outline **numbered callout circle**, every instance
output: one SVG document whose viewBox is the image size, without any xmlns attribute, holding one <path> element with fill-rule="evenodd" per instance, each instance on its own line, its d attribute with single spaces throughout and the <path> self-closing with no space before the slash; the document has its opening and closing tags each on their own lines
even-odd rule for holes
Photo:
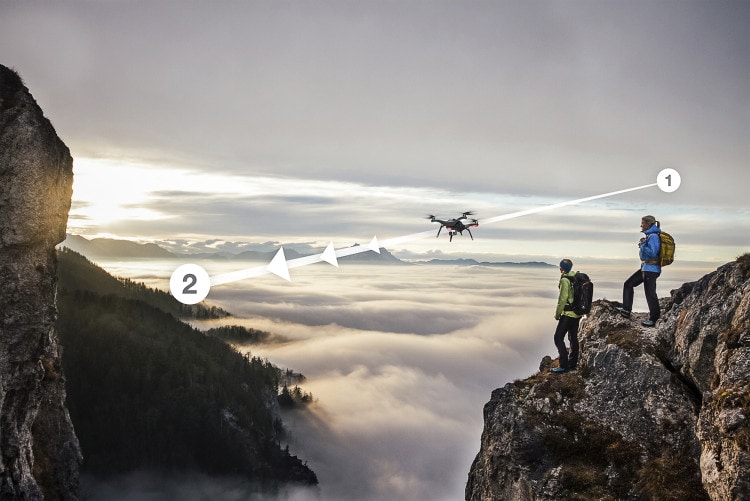
<svg viewBox="0 0 750 501">
<path fill-rule="evenodd" d="M 679 173 L 673 169 L 669 168 L 667 169 L 663 169 L 658 175 L 657 180 L 657 184 L 659 188 L 663 191 L 668 193 L 676 191 L 679 187 L 681 183 L 681 178 Z"/>
<path fill-rule="evenodd" d="M 179 301 L 184 304 L 195 304 L 205 299 L 209 292 L 210 288 L 210 278 L 207 272 L 201 266 L 194 264 L 185 264 L 178 267 L 171 276 L 170 281 L 170 290 L 173 296 Z"/>
</svg>

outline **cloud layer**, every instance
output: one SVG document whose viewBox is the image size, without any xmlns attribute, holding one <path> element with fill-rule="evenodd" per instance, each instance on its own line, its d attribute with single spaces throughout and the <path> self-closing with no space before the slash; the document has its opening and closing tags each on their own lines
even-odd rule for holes
<svg viewBox="0 0 750 501">
<path fill-rule="evenodd" d="M 303 252 L 321 252 L 331 240 L 337 248 L 366 243 L 375 235 L 381 240 L 428 231 L 428 237 L 403 243 L 389 249 L 402 258 L 425 259 L 436 256 L 473 258 L 480 261 L 543 260 L 561 254 L 590 258 L 629 258 L 634 255 L 633 242 L 638 242 L 640 217 L 653 213 L 678 241 L 681 260 L 727 261 L 747 249 L 750 226 L 747 209 L 723 207 L 703 208 L 697 205 L 672 203 L 679 192 L 667 194 L 654 187 L 582 204 L 484 225 L 473 230 L 474 241 L 466 233 L 449 243 L 445 230 L 438 240 L 429 232 L 437 233 L 438 225 L 424 218 L 429 212 L 448 219 L 472 209 L 480 220 L 596 195 L 576 185 L 551 197 L 482 192 L 458 193 L 440 189 L 368 186 L 362 184 L 216 174 L 83 159 L 77 168 L 74 207 L 68 224 L 72 233 L 96 236 L 103 233 L 156 242 L 175 253 L 218 252 L 236 253 L 246 250 L 273 251 L 282 245 Z"/>
<path fill-rule="evenodd" d="M 313 266 L 298 281 L 283 283 L 275 277 L 218 287 L 211 294 L 212 299 L 240 316 L 229 321 L 282 334 L 289 342 L 249 347 L 253 354 L 267 357 L 275 364 L 302 372 L 308 378 L 303 387 L 318 400 L 307 411 L 286 413 L 285 420 L 291 432 L 291 450 L 309 463 L 321 481 L 320 490 L 307 494 L 329 500 L 461 499 L 471 460 L 479 449 L 483 406 L 493 389 L 535 372 L 543 355 L 556 353 L 552 340 L 558 275 L 556 268 L 527 269 L 443 266 L 378 267 L 350 265 L 334 271 Z M 633 271 L 629 267 L 617 268 L 580 263 L 596 282 L 595 297 L 620 298 L 623 280 Z M 674 283 L 697 279 L 700 271 L 683 269 L 659 281 L 659 295 L 666 295 Z M 636 309 L 646 309 L 642 294 L 636 294 Z"/>
</svg>

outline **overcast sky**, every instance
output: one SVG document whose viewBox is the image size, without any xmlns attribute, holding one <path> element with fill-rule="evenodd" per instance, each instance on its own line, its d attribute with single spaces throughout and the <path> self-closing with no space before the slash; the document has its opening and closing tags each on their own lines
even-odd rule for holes
<svg viewBox="0 0 750 501">
<path fill-rule="evenodd" d="M 747 201 L 750 161 L 750 2 L 673 0 L 448 1 L 214 1 L 68 0 L 60 2 L 0 0 L 0 63 L 16 69 L 75 158 L 75 194 L 69 229 L 78 233 L 156 241 L 175 250 L 238 250 L 248 242 L 264 248 L 291 244 L 344 246 L 435 229 L 424 217 L 429 213 L 448 218 L 470 209 L 484 218 L 653 183 L 662 168 L 675 168 L 683 182 L 674 194 L 651 188 L 476 228 L 474 238 L 428 238 L 389 249 L 402 258 L 438 256 L 555 261 L 566 255 L 597 276 L 597 292 L 616 299 L 630 267 L 591 266 L 592 259 L 619 257 L 636 267 L 640 216 L 653 213 L 678 242 L 678 260 L 659 281 L 664 296 L 676 280 L 696 280 L 708 267 L 690 261 L 725 262 L 750 249 L 750 212 Z M 269 350 L 268 355 L 310 376 L 308 388 L 321 399 L 317 412 L 339 435 L 316 429 L 323 443 L 298 444 L 330 489 L 349 491 L 356 482 L 373 499 L 398 499 L 398 493 L 422 493 L 428 499 L 460 497 L 481 428 L 481 405 L 494 387 L 535 369 L 542 353 L 555 353 L 550 337 L 557 271 L 512 281 L 493 269 L 472 269 L 456 277 L 426 271 L 394 274 L 392 281 L 345 273 L 342 268 L 294 269 L 291 285 L 275 276 L 215 288 L 211 296 L 238 303 L 229 309 L 241 315 L 261 315 L 252 324 L 304 337 Z M 333 284 L 350 288 L 345 294 L 318 287 L 319 273 Z M 464 452 L 444 456 L 430 433 L 436 432 L 446 449 Z M 512 285 L 529 289 L 517 298 L 506 289 Z M 372 412 L 375 395 L 389 412 Z M 359 472 L 336 485 L 337 472 Z M 483 273 L 495 278 L 499 290 L 493 293 Z M 365 399 L 347 401 L 353 391 Z"/>
<path fill-rule="evenodd" d="M 497 1 L 493 2 L 353 1 L 109 1 L 23 2 L 0 0 L 0 62 L 17 70 L 76 158 L 76 198 L 70 224 L 79 233 L 159 240 L 299 241 L 344 243 L 429 229 L 421 218 L 429 212 L 448 217 L 465 210 L 481 210 L 484 217 L 651 183 L 663 167 L 678 169 L 684 184 L 672 195 L 652 188 L 547 218 L 527 219 L 517 227 L 540 231 L 517 246 L 526 249 L 562 223 L 577 229 L 599 225 L 608 240 L 636 238 L 640 216 L 652 212 L 687 244 L 685 257 L 731 259 L 749 243 L 735 235 L 750 233 L 745 189 L 750 183 L 750 3 L 742 1 Z M 504 225 L 484 234 L 485 241 L 508 237 Z M 695 241 L 718 248 L 695 247 Z"/>
</svg>

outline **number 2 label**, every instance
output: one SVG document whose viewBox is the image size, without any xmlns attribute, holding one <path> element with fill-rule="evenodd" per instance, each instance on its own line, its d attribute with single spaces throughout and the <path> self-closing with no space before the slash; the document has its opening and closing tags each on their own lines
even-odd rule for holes
<svg viewBox="0 0 750 501">
<path fill-rule="evenodd" d="M 193 273 L 189 273 L 184 275 L 183 282 L 190 282 L 184 288 L 182 292 L 184 294 L 196 294 L 199 292 L 193 288 L 197 282 L 197 278 Z"/>
<path fill-rule="evenodd" d="M 172 274 L 170 280 L 170 290 L 172 294 L 176 299 L 184 304 L 194 304 L 198 303 L 207 297 L 210 289 L 210 278 L 207 272 L 201 266 L 194 264 L 183 264 L 176 269 Z"/>
</svg>

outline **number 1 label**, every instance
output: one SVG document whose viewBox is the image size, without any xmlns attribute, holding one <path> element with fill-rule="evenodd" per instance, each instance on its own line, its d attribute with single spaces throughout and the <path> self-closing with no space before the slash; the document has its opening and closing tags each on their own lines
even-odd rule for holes
<svg viewBox="0 0 750 501">
<path fill-rule="evenodd" d="M 681 183 L 681 178 L 679 174 L 676 170 L 672 169 L 664 169 L 658 174 L 657 179 L 657 184 L 660 189 L 665 192 L 670 193 L 676 191 L 679 187 Z"/>
</svg>

